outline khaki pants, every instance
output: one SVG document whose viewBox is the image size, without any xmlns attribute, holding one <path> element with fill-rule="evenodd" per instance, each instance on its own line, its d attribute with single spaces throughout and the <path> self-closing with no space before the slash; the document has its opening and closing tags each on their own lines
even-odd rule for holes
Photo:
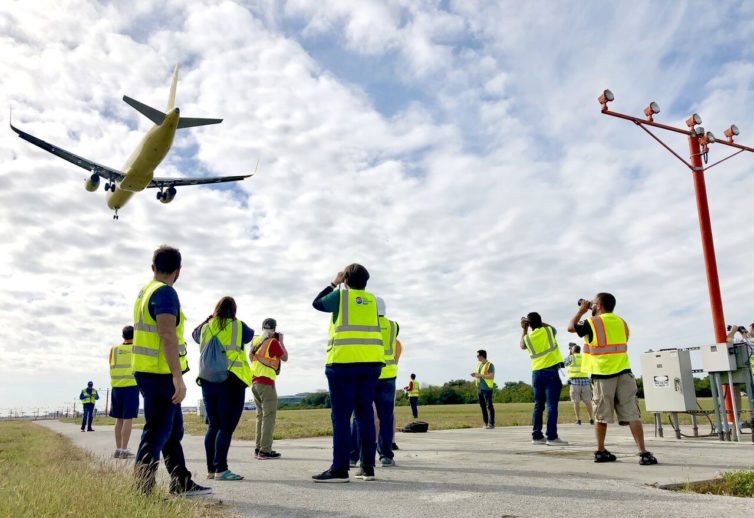
<svg viewBox="0 0 754 518">
<path fill-rule="evenodd" d="M 275 425 L 277 406 L 277 395 L 275 387 L 264 384 L 257 383 L 252 385 L 252 392 L 256 407 L 256 446 L 260 451 L 268 453 L 272 450 L 273 436 Z"/>
</svg>

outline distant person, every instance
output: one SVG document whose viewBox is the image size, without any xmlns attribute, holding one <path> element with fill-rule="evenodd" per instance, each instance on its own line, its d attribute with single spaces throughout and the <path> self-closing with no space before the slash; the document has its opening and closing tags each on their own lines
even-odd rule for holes
<svg viewBox="0 0 754 518">
<path fill-rule="evenodd" d="M 129 458 L 133 456 L 128 446 L 132 429 L 132 420 L 138 416 L 139 404 L 139 391 L 133 374 L 132 361 L 132 355 L 134 328 L 129 325 L 122 329 L 123 344 L 112 346 L 109 357 L 111 385 L 112 389 L 109 416 L 115 419 L 115 428 L 114 428 L 116 447 L 113 458 Z"/>
<path fill-rule="evenodd" d="M 533 312 L 521 319 L 522 335 L 520 347 L 528 352 L 531 360 L 534 407 L 532 418 L 532 444 L 545 444 L 549 446 L 563 446 L 569 444 L 558 437 L 557 425 L 558 415 L 558 407 L 562 385 L 559 373 L 559 369 L 565 364 L 555 339 L 556 329 L 542 321 L 541 317 L 537 312 Z M 547 417 L 546 436 L 542 433 L 543 425 L 543 415 L 546 404 L 547 410 Z"/>
<path fill-rule="evenodd" d="M 614 422 L 614 414 L 617 414 L 619 425 L 628 425 L 640 452 L 640 465 L 658 464 L 656 458 L 645 448 L 644 437 L 637 396 L 637 385 L 630 366 L 627 349 L 627 343 L 629 336 L 629 327 L 623 319 L 613 313 L 617 301 L 612 294 L 603 292 L 596 295 L 593 301 L 582 300 L 578 311 L 569 323 L 568 331 L 576 333 L 585 339 L 582 370 L 591 374 L 593 389 L 593 400 L 597 449 L 594 453 L 594 462 L 613 462 L 617 457 L 605 449 L 605 440 L 608 424 Z M 579 319 L 591 309 L 592 316 L 585 321 Z"/>
<path fill-rule="evenodd" d="M 592 393 L 588 374 L 582 370 L 583 359 L 580 346 L 574 343 L 569 343 L 569 349 L 570 353 L 564 363 L 567 368 L 569 391 L 570 398 L 573 403 L 576 419 L 576 424 L 581 426 L 580 411 L 580 402 L 583 402 L 589 416 L 589 421 L 590 425 L 594 425 L 594 418 L 592 406 Z"/>
<path fill-rule="evenodd" d="M 233 297 L 225 296 L 218 301 L 212 314 L 192 332 L 192 337 L 203 352 L 214 339 L 222 346 L 228 370 L 223 376 L 227 376 L 224 381 L 203 379 L 197 376 L 197 382 L 201 387 L 208 425 L 205 437 L 205 450 L 208 473 L 208 478 L 223 481 L 237 481 L 245 478 L 228 469 L 228 454 L 232 436 L 243 412 L 246 388 L 251 384 L 252 376 L 244 345 L 252 341 L 255 332 L 236 317 L 237 305 Z"/>
<path fill-rule="evenodd" d="M 485 429 L 495 429 L 495 411 L 493 401 L 494 375 L 495 371 L 494 365 L 487 360 L 487 354 L 486 350 L 477 350 L 477 363 L 476 370 L 470 374 L 474 378 L 477 389 L 478 400 L 480 405 Z"/>
<path fill-rule="evenodd" d="M 95 411 L 95 401 L 99 399 L 99 396 L 96 389 L 93 388 L 93 382 L 89 381 L 86 388 L 82 389 L 79 398 L 81 401 L 83 406 L 83 410 L 81 427 L 81 431 L 93 431 L 92 424 Z"/>
<path fill-rule="evenodd" d="M 288 361 L 288 355 L 287 350 L 284 345 L 284 334 L 277 332 L 277 321 L 273 318 L 266 318 L 262 324 L 262 334 L 254 339 L 251 350 L 252 393 L 254 398 L 256 409 L 256 434 L 255 457 L 260 460 L 274 459 L 279 458 L 281 454 L 272 449 L 278 403 L 278 399 L 275 382 L 281 368 L 281 361 Z"/>
<path fill-rule="evenodd" d="M 408 397 L 408 400 L 410 405 L 413 418 L 416 419 L 418 418 L 418 399 L 420 395 L 420 384 L 416 378 L 416 374 L 412 373 L 410 376 L 410 380 L 408 385 L 404 389 Z"/>
<path fill-rule="evenodd" d="M 374 463 L 376 443 L 372 406 L 375 390 L 384 362 L 384 349 L 375 296 L 366 290 L 369 274 L 366 268 L 358 264 L 351 264 L 338 274 L 333 282 L 318 294 L 313 303 L 313 307 L 320 311 L 332 313 L 325 371 L 328 381 L 333 429 L 333 462 L 329 469 L 313 477 L 315 482 L 349 482 L 350 422 L 351 415 L 355 411 L 359 426 L 362 456 L 362 465 L 355 477 L 364 480 L 374 480 Z M 342 283 L 345 289 L 336 289 Z"/>
<path fill-rule="evenodd" d="M 212 490 L 194 483 L 186 466 L 181 441 L 184 433 L 182 412 L 180 404 L 186 396 L 186 388 L 182 374 L 188 371 L 184 333 L 185 316 L 182 311 L 177 293 L 173 287 L 181 272 L 181 253 L 176 249 L 162 244 L 154 253 L 152 260 L 153 279 L 142 288 L 134 304 L 133 370 L 136 381 L 143 398 L 145 422 L 135 462 L 135 472 L 139 488 L 146 493 L 151 492 L 155 484 L 156 473 L 161 453 L 170 477 L 170 494 L 190 496 L 209 494 Z"/>
<path fill-rule="evenodd" d="M 754 332 L 754 324 L 751 324 L 749 330 L 742 326 L 738 325 L 727 325 L 728 333 L 726 339 L 728 344 L 741 343 L 746 344 L 751 367 L 752 376 L 754 377 L 754 342 L 752 339 L 752 332 Z M 744 411 L 742 407 L 741 390 L 746 391 L 745 384 L 734 384 L 734 387 L 739 387 L 735 390 L 736 408 L 738 413 L 739 421 L 741 421 L 741 416 Z M 749 422 L 741 422 L 742 427 L 751 427 L 751 421 Z M 730 390 L 728 384 L 723 385 L 724 393 Z M 735 335 L 740 334 L 741 339 L 736 342 Z M 732 419 L 732 412 L 728 415 L 728 419 Z"/>
</svg>

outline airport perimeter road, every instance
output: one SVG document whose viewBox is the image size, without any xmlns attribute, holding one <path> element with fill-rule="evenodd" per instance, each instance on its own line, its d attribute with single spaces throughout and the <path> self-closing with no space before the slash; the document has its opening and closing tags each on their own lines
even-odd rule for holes
<svg viewBox="0 0 754 518">
<path fill-rule="evenodd" d="M 754 463 L 754 443 L 735 444 L 703 439 L 648 439 L 648 448 L 655 453 L 661 465 L 641 467 L 627 428 L 610 427 L 607 446 L 620 458 L 612 464 L 592 463 L 593 439 L 591 426 L 564 425 L 559 431 L 562 438 L 572 443 L 567 447 L 531 446 L 528 427 L 516 427 L 432 432 L 425 434 L 396 434 L 400 450 L 396 454 L 397 468 L 377 468 L 377 482 L 352 481 L 348 484 L 313 484 L 309 477 L 329 466 L 331 438 L 276 441 L 274 447 L 284 455 L 280 460 L 257 461 L 253 457 L 253 443 L 238 440 L 232 444 L 229 462 L 232 470 L 247 477 L 241 482 L 207 482 L 202 437 L 186 436 L 183 443 L 189 467 L 199 482 L 214 487 L 215 496 L 244 516 L 314 517 L 319 516 L 348 517 L 354 516 L 395 517 L 529 517 L 642 516 L 655 517 L 723 516 L 727 517 L 750 516 L 754 501 L 747 499 L 671 492 L 650 486 L 709 479 L 726 470 L 751 468 Z M 113 449 L 112 427 L 100 426 L 95 433 L 81 433 L 77 425 L 54 422 L 39 422 L 111 462 L 120 462 L 128 470 L 132 462 L 110 459 Z M 134 431 L 132 450 L 138 443 L 138 431 Z"/>
</svg>

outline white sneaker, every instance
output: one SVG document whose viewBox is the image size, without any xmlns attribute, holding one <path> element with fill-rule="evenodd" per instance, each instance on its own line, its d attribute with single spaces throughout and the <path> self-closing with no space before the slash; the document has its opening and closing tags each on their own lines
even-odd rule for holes
<svg viewBox="0 0 754 518">
<path fill-rule="evenodd" d="M 568 442 L 563 440 L 559 438 L 556 438 L 552 440 L 546 440 L 546 445 L 551 446 L 567 446 Z"/>
<path fill-rule="evenodd" d="M 134 457 L 134 454 L 129 450 L 131 449 L 122 449 L 120 453 L 120 458 L 130 458 Z"/>
<path fill-rule="evenodd" d="M 540 438 L 542 439 L 533 439 L 532 442 L 533 445 L 543 445 L 547 443 L 547 442 L 545 438 Z"/>
</svg>

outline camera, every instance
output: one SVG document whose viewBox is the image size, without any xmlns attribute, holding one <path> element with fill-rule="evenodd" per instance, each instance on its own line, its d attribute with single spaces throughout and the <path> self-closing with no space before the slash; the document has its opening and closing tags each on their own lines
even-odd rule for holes
<svg viewBox="0 0 754 518">
<path fill-rule="evenodd" d="M 526 324 L 528 325 L 529 323 L 528 318 L 526 316 L 522 316 L 521 318 L 521 322 Z"/>
<path fill-rule="evenodd" d="M 586 300 L 586 299 L 581 298 L 579 299 L 578 300 L 577 305 L 580 307 Z M 588 304 L 587 309 L 592 309 L 592 305 L 591 301 L 588 301 Z"/>
<path fill-rule="evenodd" d="M 739 333 L 744 333 L 746 332 L 746 328 L 742 326 L 739 326 L 737 329 Z M 731 325 L 727 325 L 726 329 L 728 330 L 726 331 L 731 331 L 732 327 Z"/>
</svg>

